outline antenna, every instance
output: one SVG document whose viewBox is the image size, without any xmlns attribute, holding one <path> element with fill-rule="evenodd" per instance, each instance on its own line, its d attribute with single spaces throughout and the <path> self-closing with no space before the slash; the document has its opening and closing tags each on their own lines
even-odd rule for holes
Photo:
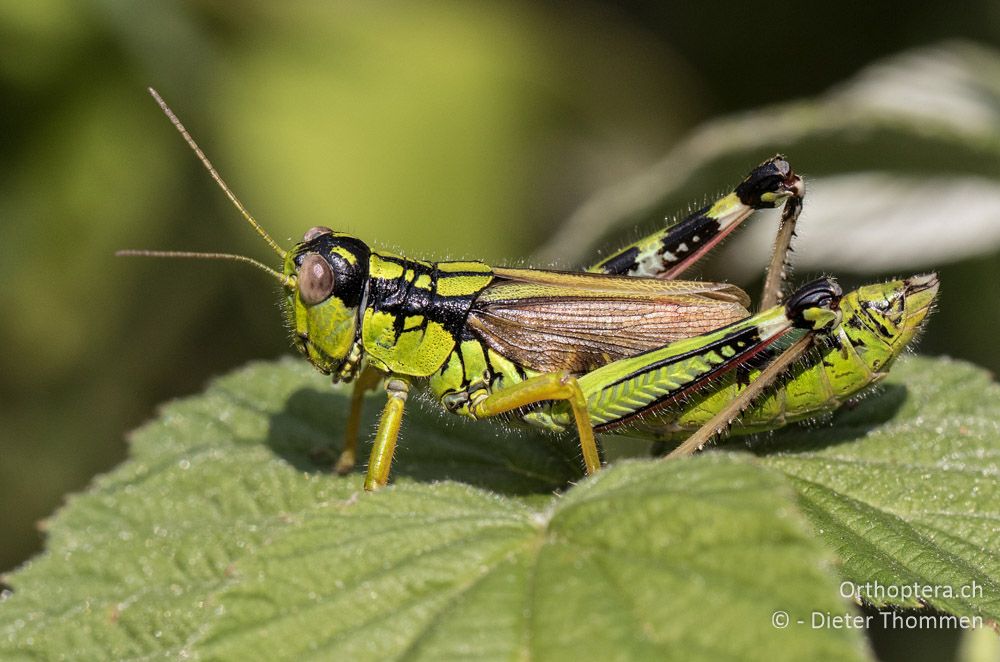
<svg viewBox="0 0 1000 662">
<path fill-rule="evenodd" d="M 116 257 L 129 256 L 164 258 L 184 258 L 214 260 L 229 260 L 247 263 L 267 273 L 281 282 L 283 286 L 294 287 L 296 283 L 294 277 L 289 277 L 254 259 L 246 256 L 222 253 L 210 253 L 178 251 L 132 250 L 120 250 L 115 253 Z"/>
<path fill-rule="evenodd" d="M 149 87 L 148 91 L 164 113 L 193 151 L 215 181 L 244 218 L 276 253 L 284 260 L 287 252 L 279 246 L 253 217 L 224 181 L 207 157 L 175 114 L 154 88 Z M 172 257 L 192 257 L 196 255 L 211 255 L 224 259 L 228 259 L 239 256 L 220 257 L 223 254 L 206 254 L 174 253 Z M 150 251 L 146 254 L 155 257 L 167 257 L 167 253 Z M 132 251 L 130 252 L 120 252 L 120 254 L 136 255 L 140 252 Z M 242 260 L 248 261 L 249 257 Z"/>
</svg>

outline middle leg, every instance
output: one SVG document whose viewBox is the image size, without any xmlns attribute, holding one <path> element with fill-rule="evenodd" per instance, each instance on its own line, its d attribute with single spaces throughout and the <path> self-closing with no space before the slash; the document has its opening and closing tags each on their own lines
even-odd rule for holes
<svg viewBox="0 0 1000 662">
<path fill-rule="evenodd" d="M 586 471 L 588 475 L 600 470 L 600 459 L 593 430 L 588 413 L 586 400 L 575 377 L 566 371 L 539 375 L 493 393 L 470 406 L 471 413 L 477 418 L 491 417 L 541 402 L 554 400 L 566 402 L 571 409 L 576 425 Z"/>
</svg>

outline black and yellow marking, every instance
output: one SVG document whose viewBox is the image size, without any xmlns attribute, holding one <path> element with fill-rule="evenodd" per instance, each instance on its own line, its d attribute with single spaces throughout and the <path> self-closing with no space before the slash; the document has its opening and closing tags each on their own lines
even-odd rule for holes
<svg viewBox="0 0 1000 662">
<path fill-rule="evenodd" d="M 654 233 L 615 253 L 590 268 L 590 272 L 619 275 L 665 278 L 674 278 L 739 226 L 755 210 L 774 207 L 785 199 L 800 201 L 802 193 L 801 179 L 793 173 L 787 161 L 779 155 L 762 163 L 749 173 L 733 191 L 712 204 L 693 212 L 680 221 Z"/>
<path fill-rule="evenodd" d="M 468 315 L 476 296 L 494 280 L 492 270 L 486 264 L 475 262 L 435 263 L 408 259 L 387 253 L 374 253 L 370 256 L 367 301 L 362 315 L 361 336 L 367 353 L 389 371 L 414 376 L 428 376 L 437 372 L 462 337 Z"/>
</svg>

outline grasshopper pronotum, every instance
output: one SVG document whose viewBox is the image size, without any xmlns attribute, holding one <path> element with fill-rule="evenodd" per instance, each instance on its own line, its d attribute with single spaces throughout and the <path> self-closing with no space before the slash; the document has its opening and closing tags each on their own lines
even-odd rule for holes
<svg viewBox="0 0 1000 662">
<path fill-rule="evenodd" d="M 386 484 L 408 394 L 414 384 L 422 381 L 447 411 L 476 419 L 505 415 L 548 430 L 577 432 L 587 473 L 597 472 L 601 464 L 594 433 L 624 428 L 659 439 L 682 441 L 670 455 L 689 454 L 731 428 L 735 433 L 771 429 L 831 410 L 880 379 L 918 331 L 937 293 L 938 280 L 933 274 L 866 286 L 844 295 L 834 281 L 823 278 L 804 285 L 783 301 L 786 258 L 804 193 L 803 182 L 780 155 L 757 166 L 728 196 L 615 253 L 583 272 L 493 267 L 477 261 L 428 262 L 374 250 L 356 237 L 315 226 L 289 251 L 282 249 L 247 212 L 158 93 L 149 91 L 242 216 L 283 260 L 281 272 L 244 255 L 130 250 L 119 254 L 239 260 L 266 271 L 283 284 L 285 314 L 296 347 L 319 371 L 355 384 L 338 471 L 345 474 L 354 466 L 364 393 L 383 383 L 387 399 L 378 427 L 364 485 L 370 491 Z M 675 279 L 758 209 L 784 206 L 759 312 L 750 316 L 748 296 L 733 285 Z"/>
</svg>

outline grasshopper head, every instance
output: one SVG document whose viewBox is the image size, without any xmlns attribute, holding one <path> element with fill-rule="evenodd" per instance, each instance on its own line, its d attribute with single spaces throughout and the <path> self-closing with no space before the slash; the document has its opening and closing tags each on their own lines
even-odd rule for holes
<svg viewBox="0 0 1000 662">
<path fill-rule="evenodd" d="M 339 380 L 351 380 L 361 359 L 361 345 L 358 340 L 359 312 L 363 305 L 368 282 L 369 248 L 356 238 L 321 227 L 309 229 L 302 240 L 285 258 L 284 273 L 289 282 L 286 288 L 286 316 L 294 333 L 293 340 L 296 347 L 315 367 Z"/>
<path fill-rule="evenodd" d="M 864 286 L 844 296 L 841 305 L 844 321 L 842 328 L 853 347 L 874 372 L 883 372 L 917 334 L 931 309 L 938 290 L 939 281 L 936 274 L 926 274 L 884 283 Z"/>
</svg>

